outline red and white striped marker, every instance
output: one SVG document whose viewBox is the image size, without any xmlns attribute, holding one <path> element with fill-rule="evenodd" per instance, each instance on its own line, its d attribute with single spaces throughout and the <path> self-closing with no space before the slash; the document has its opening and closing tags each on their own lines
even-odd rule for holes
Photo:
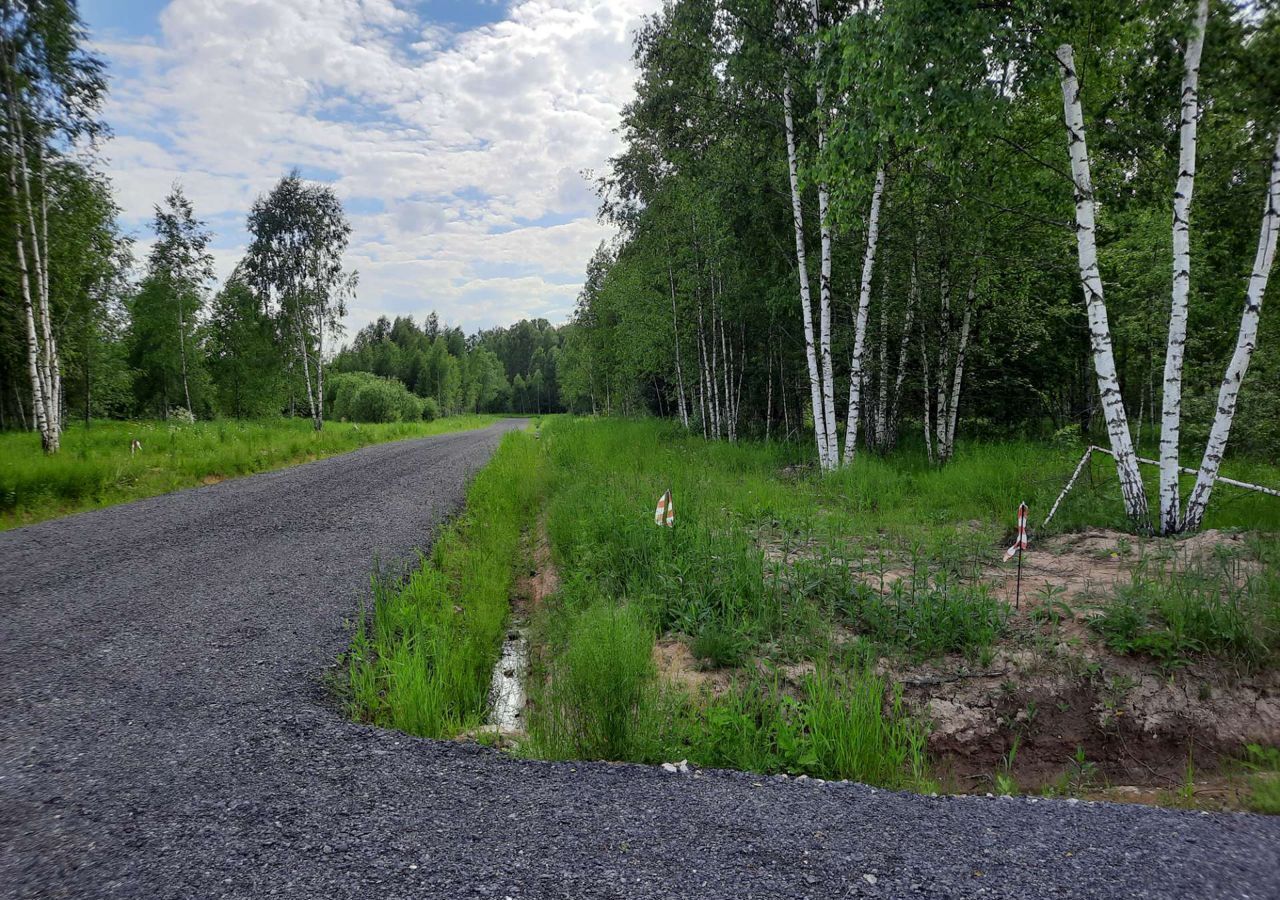
<svg viewBox="0 0 1280 900">
<path fill-rule="evenodd" d="M 1004 560 L 1008 561 L 1021 551 L 1028 549 L 1027 525 L 1028 513 L 1028 505 L 1024 502 L 1019 505 L 1017 521 L 1017 537 L 1014 543 L 1005 553 Z"/>
<path fill-rule="evenodd" d="M 673 527 L 674 519 L 674 508 L 671 490 L 669 489 L 659 498 L 656 509 L 654 520 L 656 525 L 660 526 Z"/>
<path fill-rule="evenodd" d="M 1017 537 L 1014 543 L 1006 552 L 1004 559 L 1006 561 L 1017 555 L 1017 575 L 1015 591 L 1015 609 L 1020 609 L 1020 598 L 1022 563 L 1022 554 L 1028 547 L 1027 527 L 1028 509 L 1026 502 L 1021 502 L 1018 509 L 1018 518 Z"/>
</svg>

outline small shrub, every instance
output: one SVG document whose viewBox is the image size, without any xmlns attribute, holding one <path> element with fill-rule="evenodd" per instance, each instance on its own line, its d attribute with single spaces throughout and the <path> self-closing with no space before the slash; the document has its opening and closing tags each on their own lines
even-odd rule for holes
<svg viewBox="0 0 1280 900">
<path fill-rule="evenodd" d="M 742 664 L 751 643 L 745 635 L 728 628 L 717 622 L 711 622 L 704 626 L 694 639 L 691 649 L 694 656 L 715 668 L 736 667 Z"/>
<path fill-rule="evenodd" d="M 427 397 L 422 402 L 421 417 L 423 421 L 431 422 L 440 417 L 440 410 L 439 405 L 435 398 Z"/>
</svg>

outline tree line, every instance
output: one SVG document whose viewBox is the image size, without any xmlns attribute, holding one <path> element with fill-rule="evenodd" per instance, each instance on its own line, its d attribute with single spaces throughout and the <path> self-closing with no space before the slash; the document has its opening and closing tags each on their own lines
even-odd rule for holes
<svg viewBox="0 0 1280 900">
<path fill-rule="evenodd" d="M 343 261 L 352 229 L 334 190 L 290 172 L 254 202 L 245 219 L 250 244 L 228 279 L 216 286 L 210 232 L 179 183 L 155 206 L 151 227 L 155 239 L 144 260 L 135 260 L 134 241 L 122 231 L 110 183 L 101 169 L 101 145 L 108 132 L 99 115 L 107 89 L 104 65 L 88 48 L 85 28 L 71 0 L 3 0 L 0 4 L 0 195 L 0 221 L 7 239 L 0 247 L 0 428 L 36 429 L 47 452 L 56 452 L 67 419 L 142 416 L 194 418 L 307 415 L 318 430 L 337 403 L 338 413 L 380 419 L 479 411 L 545 412 L 560 409 L 557 369 L 562 332 L 541 320 L 467 336 L 428 315 L 420 328 L 409 317 L 378 321 L 359 331 L 350 347 L 341 348 L 345 312 L 359 282 Z M 394 387 L 351 380 L 330 384 L 331 370 L 342 376 L 361 371 L 398 382 Z"/>
<path fill-rule="evenodd" d="M 710 437 L 804 435 L 823 470 L 852 464 L 859 452 L 887 453 L 907 440 L 941 465 L 955 452 L 957 435 L 1072 435 L 1108 444 L 1115 456 L 1127 510 L 1138 528 L 1170 533 L 1199 526 L 1226 447 L 1274 458 L 1280 441 L 1280 322 L 1260 316 L 1280 221 L 1280 5 L 1213 0 L 1003 0 L 995 3 L 942 0 L 672 0 L 637 33 L 637 94 L 623 114 L 624 147 L 599 182 L 603 215 L 620 229 L 591 259 L 566 348 L 562 386 L 572 406 L 665 414 Z M 1160 456 L 1160 494 L 1148 499 L 1136 462 L 1143 447 Z M 1179 496 L 1178 469 L 1185 462 L 1199 475 L 1189 498 Z"/>
</svg>

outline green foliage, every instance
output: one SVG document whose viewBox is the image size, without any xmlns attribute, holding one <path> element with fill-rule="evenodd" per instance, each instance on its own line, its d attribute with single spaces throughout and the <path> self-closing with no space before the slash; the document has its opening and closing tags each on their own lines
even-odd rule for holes
<svg viewBox="0 0 1280 900">
<path fill-rule="evenodd" d="M 484 713 L 492 666 L 497 658 L 509 610 L 508 604 L 523 531 L 529 526 L 545 486 L 545 466 L 539 446 L 530 435 L 517 432 L 506 435 L 492 459 L 468 488 L 466 511 L 437 538 L 430 557 L 403 582 L 375 576 L 373 609 L 357 621 L 352 645 L 345 659 L 345 691 L 352 717 L 424 736 L 448 737 L 479 721 Z"/>
<path fill-rule="evenodd" d="M 860 584 L 850 591 L 841 609 L 861 633 L 883 645 L 902 648 L 924 657 L 953 652 L 973 652 L 992 645 L 1004 631 L 1009 612 L 1008 606 L 991 597 L 987 585 L 980 583 L 967 584 L 947 577 L 932 577 L 926 572 L 914 574 L 907 581 L 897 580 L 885 594 Z"/>
<path fill-rule="evenodd" d="M 440 417 L 439 405 L 434 398 L 428 397 L 422 401 L 422 419 L 428 422 L 433 421 Z"/>
<path fill-rule="evenodd" d="M 413 395 L 398 381 L 360 372 L 333 374 L 326 385 L 326 401 L 328 416 L 333 420 L 372 423 L 407 422 L 433 419 L 424 417 L 423 401 Z"/>
<path fill-rule="evenodd" d="M 749 638 L 717 621 L 710 621 L 702 627 L 692 642 L 691 650 L 694 656 L 714 668 L 735 667 L 743 664 L 751 645 Z"/>
</svg>

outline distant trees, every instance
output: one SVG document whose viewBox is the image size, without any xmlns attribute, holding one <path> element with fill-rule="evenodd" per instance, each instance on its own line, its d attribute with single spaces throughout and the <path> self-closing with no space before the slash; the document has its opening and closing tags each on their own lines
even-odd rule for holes
<svg viewBox="0 0 1280 900">
<path fill-rule="evenodd" d="M 350 346 L 337 354 L 332 367 L 339 372 L 365 372 L 398 380 L 417 396 L 431 400 L 433 409 L 441 415 L 469 412 L 549 412 L 562 410 L 559 381 L 561 333 L 544 320 L 522 321 L 510 327 L 485 330 L 468 339 L 460 329 L 441 325 L 434 311 L 418 326 L 410 316 L 379 319 L 357 332 Z"/>
</svg>

